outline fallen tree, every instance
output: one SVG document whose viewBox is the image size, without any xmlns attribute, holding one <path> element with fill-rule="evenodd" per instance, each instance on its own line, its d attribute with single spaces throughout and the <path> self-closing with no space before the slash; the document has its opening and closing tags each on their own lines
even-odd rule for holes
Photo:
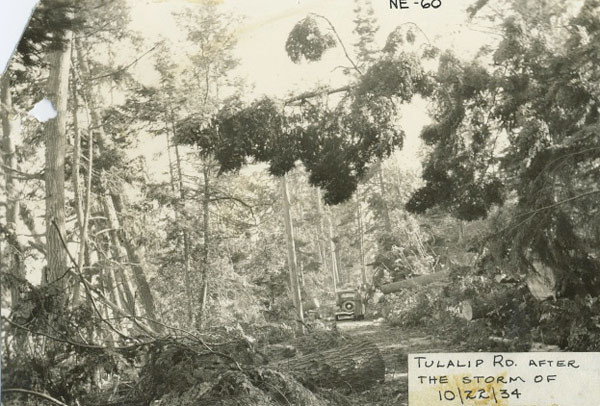
<svg viewBox="0 0 600 406">
<path fill-rule="evenodd" d="M 229 406 L 282 405 L 341 406 L 348 406 L 352 404 L 348 398 L 334 391 L 326 389 L 321 389 L 317 391 L 311 391 L 292 377 L 278 371 L 258 367 L 243 371 L 229 371 L 220 376 L 215 382 L 196 385 L 184 392 L 173 392 L 168 394 L 161 399 L 153 402 L 152 406 L 177 406 L 200 405 Z"/>
<path fill-rule="evenodd" d="M 322 331 L 316 331 L 309 335 L 301 336 L 285 342 L 266 346 L 262 351 L 267 357 L 271 361 L 275 362 L 279 360 L 301 356 L 332 349 L 348 343 L 348 339 L 341 334 L 337 330 L 333 331 L 326 330 Z"/>
<path fill-rule="evenodd" d="M 434 283 L 449 283 L 449 279 L 450 271 L 443 271 L 430 274 L 423 275 L 417 276 L 412 278 L 391 283 L 382 285 L 380 289 L 382 293 L 387 294 L 399 291 L 403 289 L 418 288 Z"/>
<path fill-rule="evenodd" d="M 288 359 L 265 363 L 259 352 L 255 352 L 238 330 L 230 331 L 217 331 L 207 337 L 162 340 L 149 347 L 149 360 L 140 373 L 140 381 L 135 385 L 131 385 L 114 404 L 149 404 L 182 406 L 196 404 L 211 404 L 224 406 L 308 404 L 318 406 L 344 406 L 352 404 L 341 392 L 359 391 L 372 387 L 376 382 L 384 379 L 385 367 L 383 358 L 378 348 L 370 341 L 349 341 L 337 332 L 320 332 L 289 341 L 289 346 L 298 350 L 295 354 L 305 354 Z M 315 351 L 309 354 L 299 351 Z M 342 344 L 331 348 L 337 342 Z"/>
<path fill-rule="evenodd" d="M 384 380 L 385 372 L 385 366 L 383 358 L 377 346 L 370 341 L 364 340 L 335 348 L 281 361 L 271 366 L 280 371 L 291 375 L 300 382 L 310 388 L 317 387 L 321 388 L 338 389 L 349 391 L 358 391 L 367 389 L 376 383 Z"/>
</svg>

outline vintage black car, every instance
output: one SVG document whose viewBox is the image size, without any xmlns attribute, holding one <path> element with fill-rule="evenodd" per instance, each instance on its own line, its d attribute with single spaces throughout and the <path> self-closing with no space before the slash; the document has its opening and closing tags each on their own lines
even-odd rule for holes
<svg viewBox="0 0 600 406">
<path fill-rule="evenodd" d="M 365 308 L 364 301 L 360 291 L 352 289 L 344 289 L 336 292 L 336 304 L 340 310 L 335 313 L 335 320 L 342 320 L 347 319 L 360 320 L 364 320 Z"/>
</svg>

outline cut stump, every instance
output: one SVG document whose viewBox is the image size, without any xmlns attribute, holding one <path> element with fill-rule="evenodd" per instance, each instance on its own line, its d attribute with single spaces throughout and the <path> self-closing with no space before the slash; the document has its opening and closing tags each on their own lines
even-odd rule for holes
<svg viewBox="0 0 600 406">
<path fill-rule="evenodd" d="M 460 317 L 468 321 L 479 319 L 484 317 L 494 309 L 494 305 L 490 303 L 484 303 L 480 301 L 470 300 L 465 300 L 460 303 Z"/>
</svg>

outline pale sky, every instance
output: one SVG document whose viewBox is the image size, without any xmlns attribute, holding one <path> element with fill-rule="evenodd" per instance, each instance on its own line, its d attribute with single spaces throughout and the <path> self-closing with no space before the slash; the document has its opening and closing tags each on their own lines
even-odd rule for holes
<svg viewBox="0 0 600 406">
<path fill-rule="evenodd" d="M 290 61 L 284 48 L 288 34 L 295 24 L 309 13 L 321 14 L 332 22 L 349 52 L 353 56 L 354 0 L 214 0 L 220 3 L 221 9 L 241 18 L 242 22 L 234 28 L 238 41 L 235 52 L 241 63 L 233 74 L 245 79 L 255 97 L 263 95 L 282 98 L 308 90 L 318 85 L 341 86 L 347 80 L 336 67 L 349 65 L 340 46 L 327 52 L 320 62 L 295 64 Z M 480 46 L 494 39 L 488 34 L 484 34 L 480 28 L 467 24 L 465 9 L 472 4 L 473 0 L 442 0 L 439 8 L 423 9 L 418 3 L 422 0 L 406 0 L 406 9 L 391 9 L 390 0 L 370 0 L 380 27 L 377 37 L 378 49 L 383 46 L 388 34 L 397 26 L 408 23 L 416 23 L 433 44 L 443 49 L 454 49 L 459 55 L 466 56 L 474 54 Z M 181 35 L 171 13 L 186 6 L 201 7 L 200 1 L 188 0 L 129 0 L 132 8 L 132 27 L 142 33 L 151 44 L 164 37 L 177 40 Z M 418 99 L 404 109 L 401 125 L 407 134 L 401 158 L 409 167 L 419 167 L 416 156 L 419 145 L 418 135 L 422 127 L 429 122 L 426 103 Z M 0 13 L 3 22 L 8 15 L 12 15 L 13 27 L 10 37 L 5 34 L 0 42 L 4 55 L 13 48 L 18 35 L 17 22 L 26 20 L 34 0 L 20 1 L 0 0 Z M 151 59 L 137 63 L 138 73 L 151 79 Z M 181 50 L 173 49 L 174 59 L 186 63 Z M 150 150 L 160 151 L 165 148 L 158 141 Z M 2 33 L 7 30 L 8 24 L 0 24 L 3 28 Z M 432 0 L 423 0 L 426 4 Z"/>
<path fill-rule="evenodd" d="M 354 0 L 220 0 L 222 9 L 242 18 L 242 22 L 235 29 L 238 41 L 235 52 L 241 63 L 234 73 L 238 76 L 244 78 L 256 97 L 263 95 L 280 98 L 306 91 L 318 85 L 341 86 L 347 81 L 336 66 L 349 66 L 341 47 L 329 50 L 319 62 L 296 64 L 292 63 L 285 52 L 285 43 L 288 34 L 295 24 L 309 13 L 316 13 L 328 18 L 335 27 L 349 52 L 353 56 Z M 444 49 L 454 49 L 459 55 L 466 56 L 472 55 L 491 37 L 480 32 L 478 28 L 466 25 L 466 8 L 472 4 L 472 0 L 442 0 L 442 5 L 437 9 L 423 9 L 412 0 L 407 3 L 408 9 L 390 9 L 390 0 L 371 0 L 380 28 L 377 36 L 378 48 L 383 47 L 388 34 L 400 24 L 416 23 L 433 44 Z M 176 38 L 180 35 L 171 13 L 185 6 L 202 7 L 194 0 L 132 0 L 132 26 L 151 41 L 161 37 Z M 403 151 L 395 156 L 412 169 L 420 167 L 416 154 L 420 144 L 418 136 L 422 127 L 429 122 L 426 103 L 418 98 L 403 110 L 402 126 L 407 135 Z"/>
<path fill-rule="evenodd" d="M 256 93 L 282 97 L 291 91 L 304 91 L 310 83 L 342 84 L 340 75 L 332 74 L 331 70 L 341 64 L 348 65 L 340 47 L 328 52 L 320 62 L 308 64 L 295 65 L 288 58 L 284 48 L 287 35 L 297 22 L 311 12 L 325 16 L 332 22 L 349 51 L 353 56 L 352 43 L 356 40 L 353 36 L 354 0 L 221 0 L 222 9 L 242 17 L 244 21 L 235 29 L 238 39 L 236 54 L 242 62 L 237 72 L 256 85 Z M 463 55 L 475 52 L 488 38 L 482 33 L 464 25 L 466 16 L 465 9 L 472 4 L 473 0 L 442 0 L 442 6 L 437 9 L 422 9 L 412 1 L 408 10 L 390 10 L 389 0 L 370 0 L 381 28 L 377 39 L 379 47 L 383 46 L 388 34 L 399 25 L 411 22 L 416 24 L 425 32 L 432 43 L 442 48 L 452 48 Z M 146 1 L 132 0 L 133 27 L 149 37 L 157 36 L 173 37 L 177 30 L 170 12 L 186 5 L 200 7 L 194 0 L 164 0 Z"/>
</svg>

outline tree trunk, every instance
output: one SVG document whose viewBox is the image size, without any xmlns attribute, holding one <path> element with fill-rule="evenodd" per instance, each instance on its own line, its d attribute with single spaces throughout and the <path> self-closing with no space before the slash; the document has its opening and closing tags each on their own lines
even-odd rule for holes
<svg viewBox="0 0 600 406">
<path fill-rule="evenodd" d="M 191 256 L 190 252 L 191 248 L 191 243 L 188 231 L 183 227 L 182 235 L 183 233 L 184 253 L 184 272 L 185 290 L 187 305 L 187 313 L 188 323 L 191 325 L 196 325 L 193 299 L 191 273 Z M 184 208 L 186 199 L 183 180 L 181 160 L 178 145 L 174 143 L 176 171 L 178 180 L 177 185 L 180 199 L 180 203 Z M 171 128 L 174 138 L 176 134 L 175 119 L 173 110 L 171 108 L 170 119 Z M 173 178 L 174 172 L 170 165 L 170 170 L 171 178 Z M 180 217 L 180 221 L 185 221 L 185 218 L 181 219 L 178 212 L 178 217 Z M 169 160 L 171 160 L 170 153 L 169 154 Z M 173 185 L 173 179 L 171 184 Z"/>
<path fill-rule="evenodd" d="M 77 263 L 78 267 L 77 274 L 83 276 L 84 258 L 87 247 L 89 218 L 91 203 L 91 193 L 92 181 L 94 141 L 92 131 L 88 131 L 88 150 L 87 159 L 88 163 L 87 174 L 85 185 L 85 196 L 83 196 L 80 187 L 80 163 L 81 153 L 80 149 L 81 145 L 81 136 L 78 123 L 78 107 L 77 88 L 73 80 L 73 89 L 74 110 L 73 114 L 74 130 L 74 148 L 73 157 L 72 180 L 74 191 L 75 205 L 77 217 L 77 223 L 79 227 L 79 246 Z M 75 305 L 79 302 L 80 281 L 76 279 L 74 282 L 73 296 Z M 113 302 L 116 297 L 112 296 Z"/>
<path fill-rule="evenodd" d="M 157 320 L 155 310 L 154 300 L 144 269 L 145 264 L 143 258 L 138 249 L 125 234 L 122 227 L 120 231 L 121 240 L 125 249 L 129 263 L 133 273 L 143 310 L 146 317 L 151 320 Z M 111 198 L 116 211 L 117 216 L 122 215 L 123 205 L 121 194 L 112 193 Z M 162 331 L 163 327 L 157 323 L 152 323 L 153 328 L 158 331 Z M 123 225 L 121 221 L 121 226 Z"/>
<path fill-rule="evenodd" d="M 175 173 L 173 169 L 174 164 L 171 151 L 172 145 L 168 126 L 168 124 L 165 132 L 167 145 L 167 153 L 169 169 L 171 190 L 175 193 L 177 189 L 175 185 Z"/>
<path fill-rule="evenodd" d="M 330 273 L 332 281 L 332 292 L 336 293 L 337 286 L 334 272 L 332 266 L 329 266 L 330 261 L 327 258 L 327 249 L 325 244 L 326 238 L 324 231 L 324 225 L 321 194 L 319 188 L 316 188 L 317 214 L 318 212 L 318 244 L 320 257 L 323 263 L 323 267 Z"/>
<path fill-rule="evenodd" d="M 82 258 L 85 252 L 86 246 L 83 236 L 84 212 L 82 205 L 82 195 L 80 185 L 81 145 L 81 134 L 79 124 L 79 103 L 77 95 L 77 87 L 75 77 L 75 70 L 73 69 L 71 73 L 72 78 L 71 83 L 71 96 L 73 100 L 73 141 L 72 174 L 71 178 L 74 194 L 74 203 L 78 228 L 79 228 L 80 237 L 78 257 L 78 263 L 79 267 L 78 272 L 81 276 L 82 267 L 83 263 Z M 75 278 L 73 282 L 72 301 L 73 305 L 78 306 L 80 299 L 80 291 L 81 283 L 79 279 Z M 93 159 L 93 154 L 90 154 L 88 159 Z M 87 167 L 92 168 L 92 162 Z M 91 147 L 89 151 L 94 151 Z"/>
<path fill-rule="evenodd" d="M 300 290 L 298 280 L 296 255 L 293 226 L 290 211 L 290 206 L 286 176 L 285 175 L 280 178 L 283 207 L 283 212 L 286 234 L 286 239 L 288 254 L 288 262 L 290 281 L 290 289 L 295 311 L 296 323 L 297 334 L 304 335 L 304 322 Z"/>
<path fill-rule="evenodd" d="M 385 365 L 384 360 L 377 346 L 367 340 L 356 343 L 352 343 L 336 348 L 282 361 L 276 364 L 276 368 L 283 372 L 291 373 L 298 380 L 309 387 L 318 387 L 351 391 L 359 391 L 371 388 L 375 384 L 384 380 L 385 374 Z"/>
<path fill-rule="evenodd" d="M 125 234 L 121 227 L 119 230 L 119 239 L 124 246 L 128 261 L 133 273 L 142 306 L 146 317 L 151 320 L 156 320 L 154 301 L 152 293 L 143 268 L 144 261 L 138 249 Z M 92 127 L 98 132 L 96 142 L 100 154 L 104 154 L 110 143 L 110 139 L 106 136 L 100 115 L 96 109 L 98 104 L 95 99 L 94 94 L 88 87 L 83 86 L 84 103 L 87 103 L 91 118 Z M 89 67 L 83 55 L 81 41 L 76 39 L 76 43 L 77 58 L 84 75 L 84 79 L 89 79 L 90 73 Z M 111 197 L 112 203 L 118 218 L 123 213 L 123 199 L 122 192 L 111 191 Z M 157 323 L 152 323 L 153 330 L 162 331 L 163 327 Z M 111 307 L 116 305 L 112 302 Z M 124 313 L 120 308 L 120 313 Z"/>
<path fill-rule="evenodd" d="M 461 243 L 463 242 L 464 238 L 464 223 L 462 220 L 458 220 L 458 242 Z"/>
<path fill-rule="evenodd" d="M 303 262 L 300 259 L 298 266 L 298 267 L 300 274 L 300 288 L 301 290 L 304 289 L 305 285 L 304 266 Z"/>
<path fill-rule="evenodd" d="M 123 248 L 120 243 L 119 232 L 121 228 L 120 224 L 111 196 L 105 194 L 102 199 L 104 214 L 108 222 L 110 241 L 110 249 L 112 258 L 120 265 L 124 259 L 127 260 L 127 256 L 123 252 Z M 119 301 L 128 312 L 132 315 L 136 315 L 135 302 L 130 282 L 130 279 L 124 266 L 119 266 L 114 272 L 117 291 L 116 291 Z"/>
<path fill-rule="evenodd" d="M 3 171 L 5 175 L 6 209 L 6 223 L 9 229 L 14 232 L 14 236 L 15 242 L 17 242 L 18 228 L 18 214 L 20 210 L 20 200 L 18 196 L 18 185 L 13 170 L 17 170 L 17 164 L 14 141 L 15 131 L 14 121 L 11 116 L 12 104 L 12 99 L 10 89 L 10 78 L 7 71 L 0 79 L 0 113 L 2 132 L 2 138 L 0 141 L 0 152 L 2 156 L 2 161 L 5 167 Z M 7 262 L 6 267 L 15 277 L 19 278 L 23 277 L 19 255 L 17 247 L 9 243 L 7 251 Z M 20 297 L 19 291 L 15 288 L 11 288 L 11 307 L 14 309 L 18 304 Z M 2 259 L 2 255 L 0 255 L 0 262 Z"/>
<path fill-rule="evenodd" d="M 330 216 L 328 216 L 328 228 L 329 246 L 331 258 L 332 277 L 333 281 L 334 289 L 334 293 L 337 292 L 337 286 L 339 282 L 339 275 L 337 266 L 338 262 L 336 252 L 336 245 L 334 240 L 333 227 L 332 220 Z"/>
<path fill-rule="evenodd" d="M 279 360 L 292 358 L 298 356 L 303 356 L 336 348 L 349 343 L 347 339 L 338 334 L 333 334 L 327 331 L 317 331 L 317 332 L 296 338 L 292 340 L 281 343 L 266 346 L 262 351 L 268 358 L 272 364 Z"/>
<path fill-rule="evenodd" d="M 297 350 L 297 355 L 301 355 L 303 356 L 336 348 L 350 343 L 350 341 L 346 338 L 337 333 L 333 333 L 329 331 L 317 331 L 311 334 L 296 338 L 290 341 L 284 342 Z"/>
<path fill-rule="evenodd" d="M 339 243 L 338 245 L 339 238 L 336 238 L 336 234 L 337 230 L 334 230 L 335 217 L 332 210 L 330 210 L 329 221 L 329 230 L 331 243 L 332 255 L 332 261 L 334 261 L 335 267 L 334 267 L 337 284 L 338 286 L 343 284 L 342 262 L 341 257 L 341 248 Z"/>
<path fill-rule="evenodd" d="M 349 282 L 347 273 L 342 271 L 343 270 L 341 256 L 341 249 L 340 245 L 336 243 L 334 252 L 335 256 L 336 264 L 336 271 L 338 279 L 338 283 L 342 285 Z"/>
<path fill-rule="evenodd" d="M 361 202 L 358 189 L 357 187 L 356 197 L 357 209 L 356 213 L 357 221 L 357 227 L 359 247 L 359 251 L 361 271 L 361 281 L 363 285 L 367 286 L 366 265 L 365 261 L 364 238 L 364 233 L 362 215 Z"/>
<path fill-rule="evenodd" d="M 100 104 L 91 88 L 90 84 L 82 86 L 83 103 L 87 106 L 90 116 L 92 128 L 99 133 L 96 141 L 101 152 L 111 143 L 111 140 L 106 136 L 100 115 L 97 109 Z M 80 39 L 76 37 L 75 42 L 76 52 L 78 64 L 83 74 L 83 84 L 87 83 L 86 81 L 91 79 L 92 75 L 87 61 L 84 56 L 82 44 Z"/>
<path fill-rule="evenodd" d="M 48 58 L 50 68 L 46 96 L 53 106 L 57 113 L 56 117 L 46 122 L 44 130 L 45 148 L 46 239 L 47 243 L 47 267 L 46 274 L 43 278 L 42 283 L 52 283 L 62 291 L 66 285 L 67 259 L 66 251 L 62 239 L 66 238 L 65 215 L 65 199 L 64 195 L 65 181 L 65 159 L 67 108 L 69 77 L 71 59 L 71 46 L 72 32 L 67 30 L 63 36 L 64 44 L 62 48 L 51 52 Z"/>
<path fill-rule="evenodd" d="M 384 221 L 384 228 L 387 233 L 390 234 L 392 233 L 392 228 L 391 221 L 387 204 L 383 170 L 383 162 L 384 161 L 380 160 L 378 170 L 378 176 L 381 199 L 383 219 Z"/>
<path fill-rule="evenodd" d="M 200 317 L 200 328 L 205 320 L 205 312 L 207 303 L 209 283 L 208 276 L 210 241 L 210 214 L 209 209 L 210 189 L 210 169 L 208 161 L 209 157 L 205 154 L 203 157 L 203 247 L 202 270 L 202 284 L 199 319 Z"/>
<path fill-rule="evenodd" d="M 81 191 L 80 173 L 81 159 L 81 133 L 79 123 L 79 102 L 77 93 L 78 91 L 74 74 L 74 69 L 72 73 L 71 92 L 71 96 L 73 100 L 73 140 L 72 175 L 71 180 L 74 192 L 74 201 L 77 223 L 80 229 L 82 228 L 84 215 L 82 201 L 83 195 Z"/>
<path fill-rule="evenodd" d="M 432 283 L 449 283 L 449 271 L 443 271 L 430 274 L 422 275 L 418 276 L 408 279 L 395 282 L 381 286 L 382 293 L 387 294 L 399 291 L 403 289 L 419 288 L 428 285 Z"/>
</svg>

